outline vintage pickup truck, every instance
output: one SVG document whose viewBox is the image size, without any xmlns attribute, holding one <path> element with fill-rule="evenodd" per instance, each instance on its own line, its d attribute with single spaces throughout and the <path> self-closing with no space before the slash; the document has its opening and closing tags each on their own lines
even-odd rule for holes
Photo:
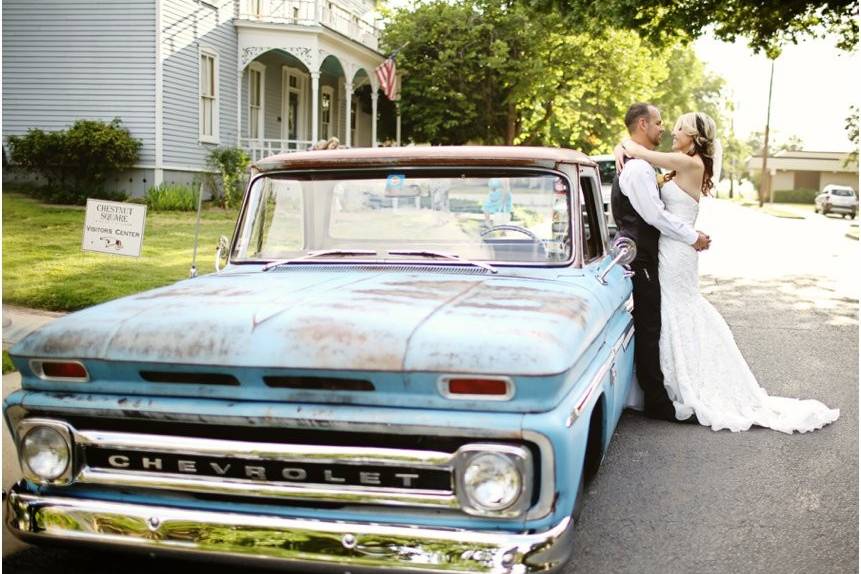
<svg viewBox="0 0 861 574">
<path fill-rule="evenodd" d="M 574 525 L 582 503 L 584 482 L 597 470 L 620 416 L 633 376 L 632 286 L 624 267 L 635 250 L 626 239 L 609 246 L 597 164 L 573 150 L 513 147 L 430 147 L 314 151 L 274 156 L 256 164 L 235 230 L 214 273 L 82 310 L 51 323 L 22 340 L 10 353 L 22 376 L 22 389 L 9 396 L 3 408 L 25 478 L 8 492 L 9 527 L 19 538 L 36 543 L 69 543 L 196 557 L 214 557 L 307 570 L 526 573 L 559 569 L 572 555 Z"/>
</svg>

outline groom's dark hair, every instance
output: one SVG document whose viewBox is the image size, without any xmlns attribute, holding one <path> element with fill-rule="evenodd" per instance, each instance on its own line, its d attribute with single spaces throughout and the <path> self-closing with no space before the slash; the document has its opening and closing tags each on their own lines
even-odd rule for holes
<svg viewBox="0 0 861 574">
<path fill-rule="evenodd" d="M 657 107 L 650 103 L 645 103 L 639 102 L 631 105 L 625 115 L 624 121 L 629 133 L 633 133 L 639 119 L 642 118 L 650 118 L 651 114 L 651 108 Z"/>
</svg>

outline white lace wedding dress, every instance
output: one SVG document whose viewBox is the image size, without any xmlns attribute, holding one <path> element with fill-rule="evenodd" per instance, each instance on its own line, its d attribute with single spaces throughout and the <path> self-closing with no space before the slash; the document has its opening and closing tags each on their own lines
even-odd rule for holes
<svg viewBox="0 0 861 574">
<path fill-rule="evenodd" d="M 787 433 L 812 431 L 837 420 L 839 409 L 830 409 L 819 401 L 772 397 L 759 385 L 740 352 L 725 320 L 699 292 L 698 253 L 688 245 L 661 235 L 659 243 L 659 268 L 661 291 L 661 311 L 660 362 L 669 396 L 673 400 L 677 419 L 686 419 L 695 413 L 701 425 L 717 430 L 745 431 L 755 424 Z M 661 196 L 667 210 L 693 225 L 698 215 L 699 203 L 681 189 L 673 180 L 663 186 Z"/>
</svg>

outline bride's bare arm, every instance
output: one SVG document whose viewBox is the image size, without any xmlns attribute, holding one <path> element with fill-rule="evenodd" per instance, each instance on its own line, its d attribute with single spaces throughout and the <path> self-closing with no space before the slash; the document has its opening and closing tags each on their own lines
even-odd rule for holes
<svg viewBox="0 0 861 574">
<path fill-rule="evenodd" d="M 680 171 L 693 169 L 699 167 L 696 159 L 681 152 L 661 152 L 650 150 L 630 139 L 626 139 L 621 144 L 625 154 L 633 158 L 642 159 L 655 166 L 670 170 Z"/>
</svg>

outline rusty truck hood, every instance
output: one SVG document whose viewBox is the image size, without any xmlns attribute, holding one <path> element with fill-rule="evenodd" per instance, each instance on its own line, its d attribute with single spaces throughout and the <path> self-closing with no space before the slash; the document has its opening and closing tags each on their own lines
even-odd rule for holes
<svg viewBox="0 0 861 574">
<path fill-rule="evenodd" d="M 144 363 L 354 371 L 492 373 L 527 376 L 563 373 L 572 366 L 599 332 L 606 313 L 577 279 L 567 282 L 483 275 L 378 272 L 276 271 L 265 273 L 237 273 L 206 276 L 99 305 L 64 317 L 29 335 L 12 350 L 14 355 L 31 358 L 56 357 Z"/>
</svg>

